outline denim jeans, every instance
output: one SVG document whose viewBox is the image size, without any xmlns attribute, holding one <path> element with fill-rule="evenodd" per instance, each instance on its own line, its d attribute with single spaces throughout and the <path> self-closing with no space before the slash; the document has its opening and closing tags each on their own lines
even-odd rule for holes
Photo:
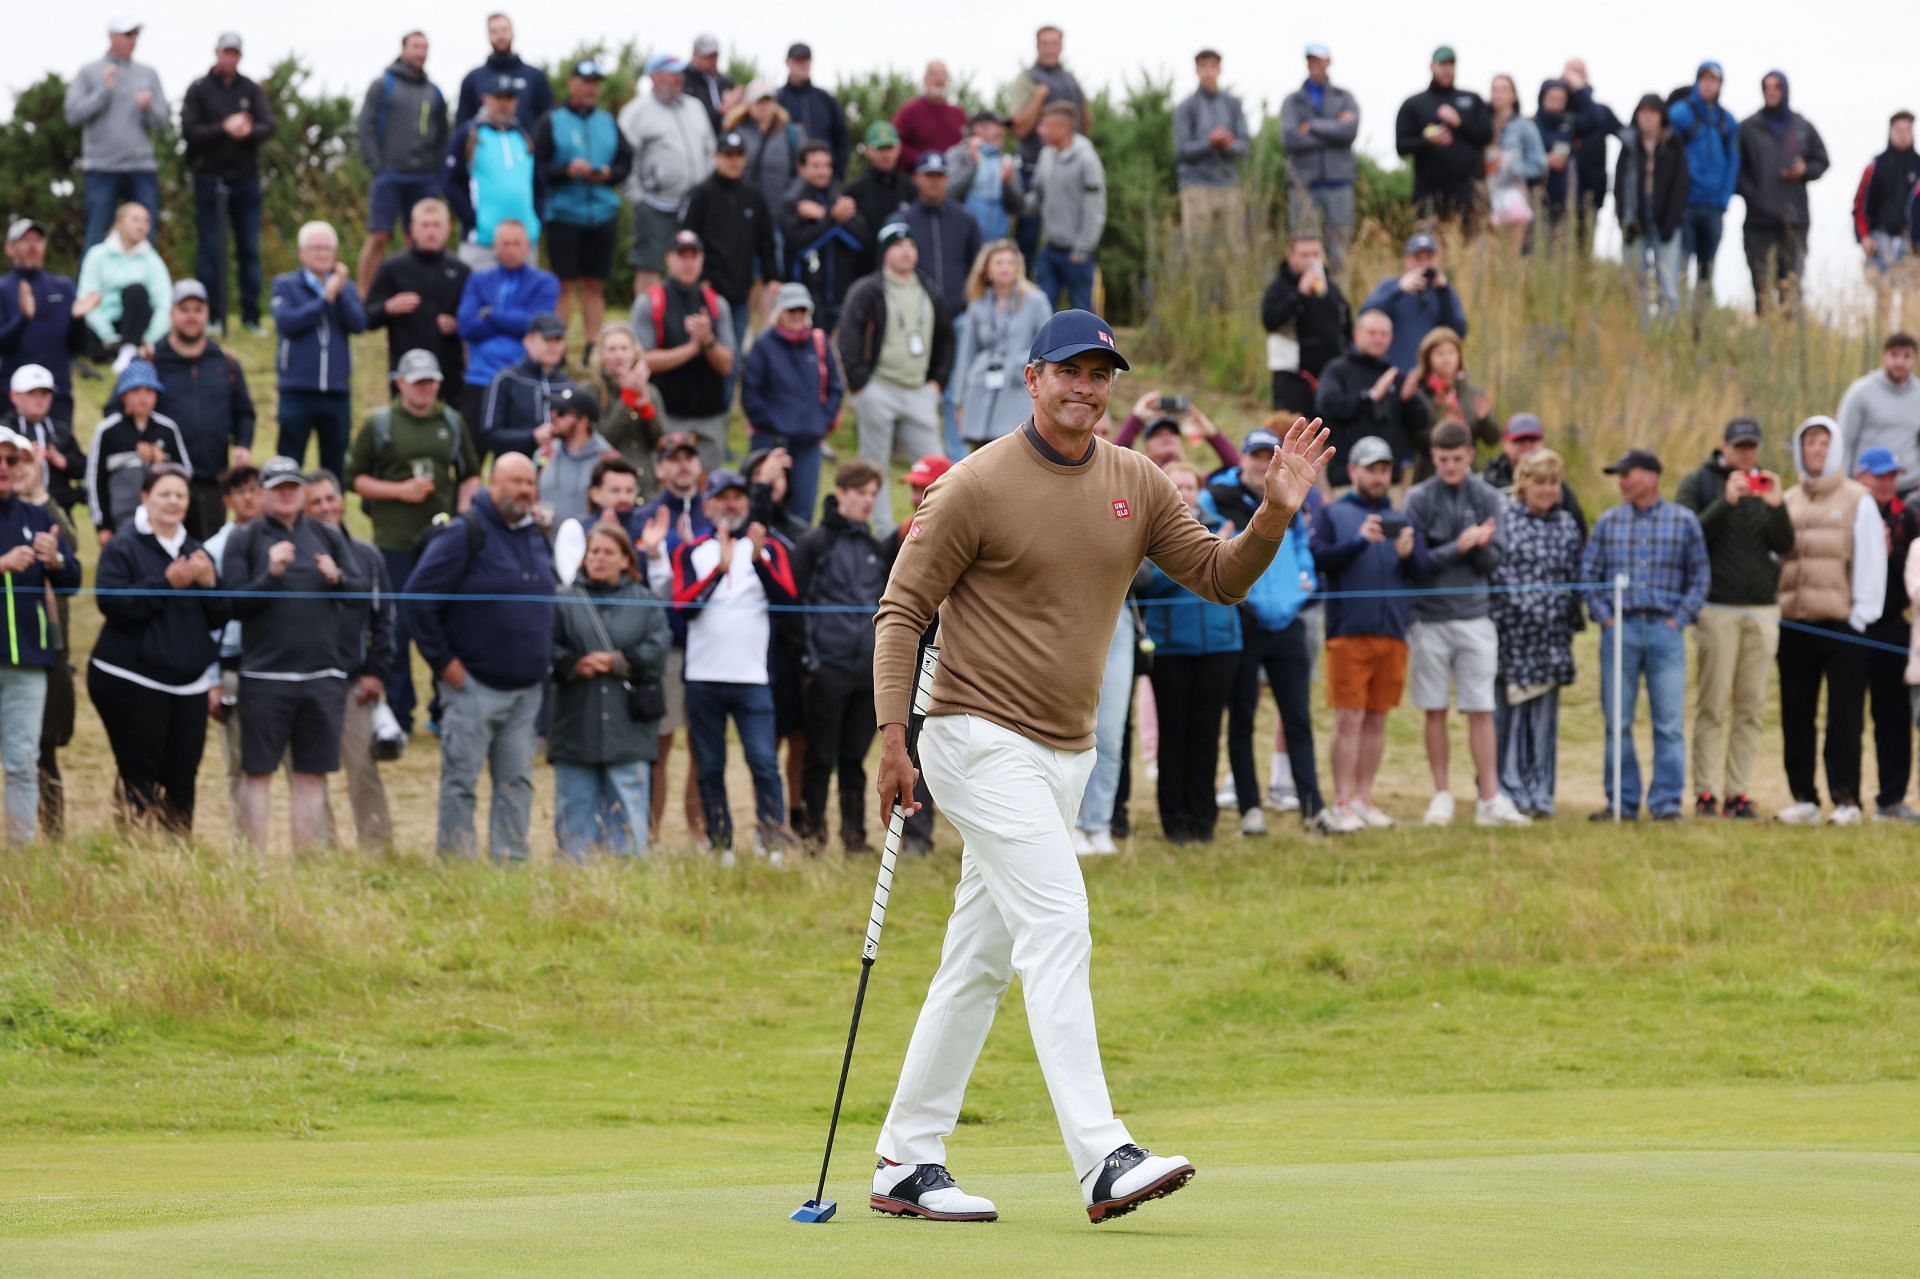
<svg viewBox="0 0 1920 1279">
<path fill-rule="evenodd" d="M 397 608 L 394 626 L 394 657 L 392 666 L 385 677 L 387 703 L 404 730 L 411 732 L 413 715 L 417 702 L 412 678 L 411 637 L 404 608 Z M 393 590 L 403 593 L 418 558 L 415 551 L 380 548 Z"/>
<path fill-rule="evenodd" d="M 1706 206 L 1687 205 L 1684 211 L 1681 232 L 1683 259 L 1690 258 L 1696 262 L 1696 287 L 1710 303 L 1714 262 L 1722 239 L 1724 211 Z"/>
<path fill-rule="evenodd" d="M 123 203 L 138 202 L 149 210 L 154 231 L 158 232 L 160 215 L 157 170 L 130 171 L 90 171 L 85 174 L 83 193 L 85 236 L 81 254 L 103 240 L 112 227 L 115 210 Z"/>
<path fill-rule="evenodd" d="M 784 447 L 793 461 L 788 476 L 788 492 L 786 506 L 789 513 L 811 523 L 815 522 L 815 509 L 818 501 L 822 455 L 822 440 L 818 438 L 797 440 L 783 435 L 779 436 L 750 432 L 748 447 L 750 452 L 765 448 Z"/>
<path fill-rule="evenodd" d="M 1074 263 L 1069 249 L 1048 245 L 1040 250 L 1036 270 L 1036 283 L 1051 308 L 1059 308 L 1059 298 L 1063 288 L 1068 297 L 1067 308 L 1091 310 L 1093 286 L 1095 279 L 1095 258 L 1090 254 L 1084 262 Z"/>
<path fill-rule="evenodd" d="M 1647 809 L 1656 816 L 1679 811 L 1685 783 L 1684 719 L 1686 676 L 1686 645 L 1684 629 L 1659 616 L 1629 616 L 1602 630 L 1599 656 L 1602 712 L 1606 720 L 1606 756 L 1603 765 L 1610 808 L 1614 796 L 1613 755 L 1616 726 L 1613 721 L 1613 649 L 1616 627 L 1621 635 L 1623 688 L 1622 703 L 1626 733 L 1621 746 L 1621 811 L 1625 817 L 1637 816 L 1641 802 L 1641 777 L 1632 731 L 1637 711 L 1638 687 L 1644 677 L 1652 716 L 1654 750 L 1652 782 L 1645 795 Z"/>
<path fill-rule="evenodd" d="M 1110 828 L 1119 786 L 1126 721 L 1133 690 L 1136 634 L 1132 609 L 1123 607 L 1107 654 L 1096 721 L 1095 763 L 1080 805 L 1076 826 L 1081 830 L 1105 832 Z"/>
<path fill-rule="evenodd" d="M 347 393 L 283 389 L 278 393 L 279 454 L 292 458 L 305 468 L 309 436 L 317 436 L 319 465 L 338 477 L 344 475 L 346 455 L 351 433 L 351 399 Z"/>
<path fill-rule="evenodd" d="M 699 778 L 699 789 L 710 842 L 714 848 L 731 848 L 733 826 L 726 791 L 726 728 L 731 715 L 753 780 L 758 821 L 764 826 L 781 827 L 786 822 L 785 802 L 776 751 L 774 700 L 770 685 L 688 680 L 685 686 L 689 734 Z"/>
<path fill-rule="evenodd" d="M 750 291 L 749 298 L 731 308 L 730 314 L 734 343 L 735 358 L 732 370 L 725 378 L 726 401 L 730 412 L 735 402 L 746 357 L 746 340 L 752 314 Z"/>
<path fill-rule="evenodd" d="M 446 709 L 442 728 L 437 847 L 442 856 L 476 856 L 475 812 L 479 774 L 485 765 L 492 784 L 489 843 L 493 860 L 526 860 L 533 788 L 532 770 L 536 747 L 536 723 L 545 687 L 538 683 L 519 689 L 498 689 L 485 685 L 469 673 L 458 691 L 441 681 L 438 688 Z"/>
<path fill-rule="evenodd" d="M 262 271 L 259 252 L 262 199 L 259 179 L 226 184 L 211 176 L 195 175 L 194 190 L 198 239 L 195 276 L 208 289 L 210 318 L 214 324 L 225 323 L 228 294 L 225 266 L 229 232 L 238 267 L 238 296 L 243 323 L 257 326 L 261 319 Z M 225 194 L 227 223 L 221 226 L 219 204 L 223 189 Z"/>
<path fill-rule="evenodd" d="M 1650 272 L 1656 285 L 1660 315 L 1670 315 L 1677 309 L 1681 281 L 1684 274 L 1686 258 L 1681 235 L 1677 233 L 1663 242 L 1654 236 L 1640 237 L 1630 242 L 1625 249 L 1624 260 L 1634 275 L 1636 286 L 1645 298 L 1648 278 Z"/>
<path fill-rule="evenodd" d="M 0 666 L 0 766 L 4 766 L 6 839 L 9 844 L 27 844 L 37 837 L 39 806 L 39 769 L 40 747 L 49 673 L 43 666 Z"/>
<path fill-rule="evenodd" d="M 601 765 L 555 763 L 556 840 L 560 854 L 578 860 L 595 848 L 619 856 L 643 857 L 647 854 L 651 766 L 647 761 Z"/>
</svg>

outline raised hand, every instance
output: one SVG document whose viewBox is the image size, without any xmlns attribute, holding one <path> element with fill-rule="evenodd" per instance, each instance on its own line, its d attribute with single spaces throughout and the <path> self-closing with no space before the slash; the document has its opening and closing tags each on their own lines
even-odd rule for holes
<svg viewBox="0 0 1920 1279">
<path fill-rule="evenodd" d="M 1267 470 L 1263 507 L 1279 507 L 1288 522 L 1306 501 L 1309 492 L 1316 484 L 1336 450 L 1327 443 L 1330 434 L 1317 417 L 1310 422 L 1299 417 L 1287 431 Z"/>
</svg>

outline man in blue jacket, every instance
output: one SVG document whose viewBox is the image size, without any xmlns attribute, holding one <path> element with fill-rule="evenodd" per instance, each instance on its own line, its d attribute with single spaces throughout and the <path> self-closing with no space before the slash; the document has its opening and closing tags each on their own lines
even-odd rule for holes
<svg viewBox="0 0 1920 1279">
<path fill-rule="evenodd" d="M 812 53 L 809 45 L 795 42 L 787 52 L 788 81 L 777 91 L 777 101 L 788 111 L 793 122 L 800 126 L 805 137 L 826 142 L 831 147 L 833 176 L 837 180 L 845 179 L 851 144 L 851 136 L 844 109 L 834 95 L 814 84 L 811 78 Z"/>
<path fill-rule="evenodd" d="M 748 351 L 742 383 L 742 405 L 750 433 L 750 450 L 783 447 L 794 461 L 789 476 L 789 509 L 812 514 L 817 496 L 822 443 L 838 422 L 844 388 L 838 360 L 833 357 L 825 331 L 814 325 L 812 296 L 804 285 L 789 281 L 781 285 L 777 296 L 775 322 Z"/>
<path fill-rule="evenodd" d="M 403 619 L 436 678 L 443 707 L 437 848 L 443 856 L 476 856 L 474 813 L 480 768 L 488 766 L 492 785 L 489 842 L 493 860 L 523 861 L 527 858 L 537 718 L 551 661 L 556 573 L 550 549 L 531 512 L 538 492 L 535 467 L 525 455 L 509 453 L 496 459 L 488 489 L 428 545 L 404 589 Z"/>
<path fill-rule="evenodd" d="M 504 77 L 510 81 L 517 96 L 518 123 L 530 133 L 535 125 L 553 106 L 551 86 L 544 70 L 525 61 L 514 50 L 515 33 L 511 18 L 497 11 L 487 18 L 487 31 L 490 53 L 483 63 L 469 72 L 461 82 L 454 121 L 455 127 L 477 116 L 481 109 L 481 99 L 490 86 Z"/>
<path fill-rule="evenodd" d="M 320 465 L 337 475 L 343 473 L 351 430 L 351 335 L 366 331 L 367 319 L 360 295 L 338 255 L 338 235 L 327 222 L 304 223 L 297 235 L 299 269 L 274 277 L 270 305 L 277 329 L 279 452 L 304 465 L 308 439 L 317 434 Z"/>
<path fill-rule="evenodd" d="M 458 331 L 470 349 L 458 408 L 469 424 L 484 423 L 486 394 L 495 374 L 524 358 L 524 339 L 536 317 L 554 311 L 560 293 L 557 277 L 531 264 L 532 244 L 526 226 L 509 218 L 494 228 L 493 250 L 499 265 L 470 274 L 458 310 Z"/>
<path fill-rule="evenodd" d="M 9 845 L 32 842 L 38 829 L 40 746 L 50 667 L 62 660 L 51 632 L 58 619 L 47 615 L 47 583 L 58 589 L 76 589 L 82 581 L 78 556 L 60 533 L 48 508 L 16 497 L 13 487 L 13 463 L 20 454 L 30 453 L 32 443 L 10 430 L 0 429 L 0 545 L 8 548 L 0 557 L 0 593 L 4 594 L 7 645 L 0 666 L 0 766 L 4 766 L 6 838 Z"/>
<path fill-rule="evenodd" d="M 1406 592 L 1427 582 L 1432 569 L 1422 533 L 1392 508 L 1390 494 L 1395 468 L 1393 448 L 1377 436 L 1357 440 L 1347 458 L 1354 489 L 1325 507 L 1311 525 L 1310 546 L 1326 593 L 1327 696 L 1335 715 L 1331 757 L 1335 789 L 1332 825 L 1341 832 L 1391 827 L 1395 821 L 1374 805 L 1372 790 L 1384 754 L 1386 716 L 1401 699 L 1407 673 L 1410 602 Z"/>
<path fill-rule="evenodd" d="M 31 217 L 20 217 L 8 224 L 6 251 L 14 269 L 0 276 L 0 378 L 10 382 L 15 371 L 26 365 L 38 365 L 50 371 L 54 380 L 53 419 L 71 426 L 73 413 L 71 357 L 87 349 L 89 329 L 82 321 L 102 301 L 99 292 L 77 299 L 74 280 L 44 270 L 47 239 L 45 226 Z"/>
<path fill-rule="evenodd" d="M 1433 328 L 1448 327 L 1464 339 L 1467 335 L 1467 319 L 1462 302 L 1441 266 L 1439 244 L 1432 235 L 1422 231 L 1410 237 L 1404 246 L 1403 273 L 1381 280 L 1356 311 L 1380 310 L 1391 319 L 1394 331 L 1387 355 L 1388 361 L 1399 370 L 1415 369 L 1421 342 Z"/>
<path fill-rule="evenodd" d="M 1722 237 L 1724 215 L 1738 185 L 1740 162 L 1737 120 L 1718 103 L 1725 74 L 1717 60 L 1700 63 L 1693 89 L 1669 110 L 1669 125 L 1686 147 L 1690 185 L 1682 230 L 1683 251 L 1696 263 L 1696 297 L 1704 304 L 1710 302 L 1713 266 Z"/>
</svg>

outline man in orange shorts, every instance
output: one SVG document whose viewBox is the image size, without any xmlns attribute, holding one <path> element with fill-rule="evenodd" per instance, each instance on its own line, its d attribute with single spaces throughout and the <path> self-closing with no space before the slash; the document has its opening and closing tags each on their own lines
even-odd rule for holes
<svg viewBox="0 0 1920 1279">
<path fill-rule="evenodd" d="M 1347 461 L 1354 488 L 1326 507 L 1312 525 L 1310 544 L 1326 598 L 1327 696 L 1336 716 L 1331 753 L 1335 795 L 1331 820 L 1341 832 L 1393 826 L 1394 820 L 1373 804 L 1372 788 L 1383 756 L 1386 715 L 1401 700 L 1408 664 L 1409 589 L 1425 583 L 1433 570 L 1423 538 L 1391 504 L 1394 461 L 1391 446 L 1375 435 L 1357 440 Z"/>
</svg>

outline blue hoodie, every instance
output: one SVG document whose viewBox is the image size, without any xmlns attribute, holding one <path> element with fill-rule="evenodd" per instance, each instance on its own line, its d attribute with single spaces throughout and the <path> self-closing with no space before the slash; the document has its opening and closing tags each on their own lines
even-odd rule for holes
<svg viewBox="0 0 1920 1279">
<path fill-rule="evenodd" d="M 1318 586 L 1309 539 L 1310 520 L 1322 504 L 1317 491 L 1310 491 L 1308 504 L 1296 513 L 1272 562 L 1250 590 L 1242 606 L 1254 625 L 1265 631 L 1286 630 L 1310 602 L 1312 593 Z M 1213 475 L 1200 498 L 1201 518 L 1209 527 L 1217 529 L 1223 519 L 1212 485 L 1224 482 L 1238 483 L 1237 468 L 1224 468 Z"/>
<path fill-rule="evenodd" d="M 1201 656 L 1242 651 L 1242 629 L 1237 606 L 1210 603 L 1174 582 L 1158 566 L 1148 562 L 1146 579 L 1137 592 L 1144 604 L 1141 613 L 1147 631 L 1155 645 L 1157 656 Z"/>
<path fill-rule="evenodd" d="M 1334 597 L 1325 599 L 1327 637 L 1378 636 L 1406 640 L 1412 599 L 1405 592 L 1426 584 L 1433 571 L 1423 535 L 1416 528 L 1414 554 L 1402 561 L 1391 539 L 1371 544 L 1358 535 L 1368 515 L 1393 513 L 1390 498 L 1368 500 L 1353 490 L 1326 506 L 1312 524 L 1311 547 L 1324 590 Z M 1355 598 L 1336 598 L 1342 592 L 1394 592 Z"/>
<path fill-rule="evenodd" d="M 1718 61 L 1701 63 L 1694 87 L 1682 101 L 1674 105 L 1669 112 L 1670 127 L 1686 146 L 1690 183 L 1688 207 L 1709 207 L 1724 212 L 1737 188 L 1739 171 L 1738 124 L 1719 102 L 1709 105 L 1699 96 L 1698 75 L 1710 70 L 1724 82 L 1724 74 Z"/>
<path fill-rule="evenodd" d="M 473 538 L 464 517 L 456 518 L 428 544 L 402 590 L 411 595 L 470 595 L 484 597 L 470 601 L 438 599 L 404 601 L 401 615 L 429 668 L 437 673 L 457 656 L 469 674 L 494 689 L 523 689 L 546 679 L 550 671 L 557 575 L 545 534 L 530 518 L 509 527 L 487 491 L 476 493 L 471 510 L 481 533 L 479 549 L 469 552 Z M 502 600 L 499 596 L 524 596 L 518 600 Z"/>
</svg>

